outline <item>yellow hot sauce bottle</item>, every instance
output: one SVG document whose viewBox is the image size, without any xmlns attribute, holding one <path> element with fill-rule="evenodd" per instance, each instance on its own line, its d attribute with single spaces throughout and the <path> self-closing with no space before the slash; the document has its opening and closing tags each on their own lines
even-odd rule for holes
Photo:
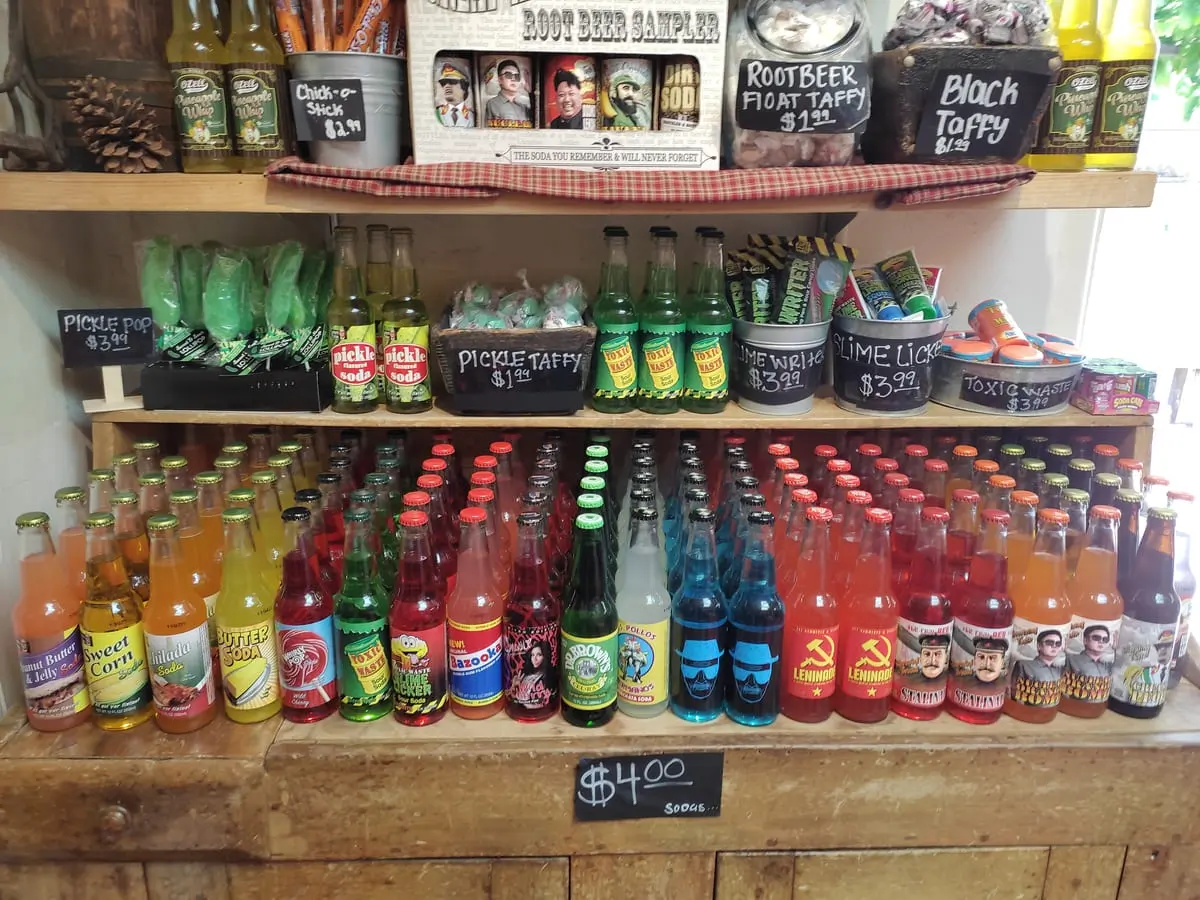
<svg viewBox="0 0 1200 900">
<path fill-rule="evenodd" d="M 185 173 L 225 173 L 238 171 L 229 124 L 228 97 L 225 78 L 226 52 L 215 28 L 211 8 L 207 0 L 173 0 L 173 30 L 166 45 L 166 56 L 171 70 L 176 123 L 179 135 L 182 166 Z"/>
<path fill-rule="evenodd" d="M 1101 89 L 1089 151 L 1085 158 L 1085 167 L 1112 170 L 1131 170 L 1134 166 L 1149 99 L 1159 44 L 1152 28 L 1153 0 L 1117 0 L 1110 29 L 1103 34 Z"/>
<path fill-rule="evenodd" d="M 1049 104 L 1039 124 L 1038 137 L 1027 161 L 1030 166 L 1041 171 L 1079 171 L 1083 169 L 1085 156 L 1093 130 L 1094 118 L 1101 87 L 1101 36 L 1096 24 L 1098 0 L 1064 0 L 1058 17 L 1057 32 L 1062 62 L 1053 85 Z"/>
</svg>

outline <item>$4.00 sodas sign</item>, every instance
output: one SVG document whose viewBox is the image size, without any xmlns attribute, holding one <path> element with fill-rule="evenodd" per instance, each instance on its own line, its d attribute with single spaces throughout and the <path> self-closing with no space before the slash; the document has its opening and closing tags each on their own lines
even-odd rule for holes
<svg viewBox="0 0 1200 900">
<path fill-rule="evenodd" d="M 577 821 L 601 821 L 641 818 L 716 817 L 720 814 L 723 776 L 723 752 L 678 753 L 581 759 L 577 766 L 574 790 L 575 817 Z"/>
</svg>

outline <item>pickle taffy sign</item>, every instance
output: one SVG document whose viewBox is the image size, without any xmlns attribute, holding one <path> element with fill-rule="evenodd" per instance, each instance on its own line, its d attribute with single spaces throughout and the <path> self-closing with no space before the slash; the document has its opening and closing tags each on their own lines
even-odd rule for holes
<svg viewBox="0 0 1200 900">
<path fill-rule="evenodd" d="M 117 310 L 109 308 L 58 310 L 59 331 L 65 368 L 139 364 L 151 361 L 157 357 L 151 308 L 140 308 Z"/>
<path fill-rule="evenodd" d="M 669 753 L 634 756 L 616 756 L 581 759 L 576 768 L 574 787 L 575 821 L 605 821 L 644 818 L 679 818 L 716 817 L 720 816 L 723 775 L 723 752 Z"/>
</svg>

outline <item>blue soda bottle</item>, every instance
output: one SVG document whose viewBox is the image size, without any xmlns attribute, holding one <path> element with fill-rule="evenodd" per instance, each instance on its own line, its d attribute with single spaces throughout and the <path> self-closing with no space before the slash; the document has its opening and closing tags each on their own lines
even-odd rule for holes
<svg viewBox="0 0 1200 900">
<path fill-rule="evenodd" d="M 758 509 L 765 509 L 765 498 L 758 490 L 757 483 L 751 486 L 749 482 L 758 480 L 753 478 L 740 479 L 742 492 L 739 501 L 739 511 L 736 521 L 737 527 L 728 556 L 722 560 L 719 550 L 718 568 L 722 588 L 727 597 L 732 597 L 736 591 L 742 572 L 743 562 L 748 542 L 748 513 Z"/>
<path fill-rule="evenodd" d="M 672 601 L 671 640 L 670 707 L 677 716 L 693 722 L 711 721 L 721 714 L 728 673 L 728 661 L 724 658 L 727 642 L 727 607 L 717 579 L 714 527 L 715 513 L 706 507 L 698 507 L 689 514 L 690 535 L 685 560 L 683 582 Z"/>
<path fill-rule="evenodd" d="M 686 551 L 690 541 L 691 530 L 691 511 L 700 508 L 709 508 L 710 495 L 707 490 L 696 488 L 689 488 L 685 497 L 684 513 L 686 520 L 678 537 L 674 557 L 668 559 L 668 590 L 672 597 L 677 593 L 683 582 L 685 564 L 687 559 Z"/>
<path fill-rule="evenodd" d="M 781 657 L 784 620 L 784 605 L 776 590 L 773 545 L 774 516 L 768 511 L 757 509 L 748 514 L 749 535 L 740 584 L 730 603 L 730 648 L 731 676 L 725 691 L 725 711 L 729 717 L 740 724 L 756 726 L 768 725 L 776 719 L 780 708 Z"/>
</svg>

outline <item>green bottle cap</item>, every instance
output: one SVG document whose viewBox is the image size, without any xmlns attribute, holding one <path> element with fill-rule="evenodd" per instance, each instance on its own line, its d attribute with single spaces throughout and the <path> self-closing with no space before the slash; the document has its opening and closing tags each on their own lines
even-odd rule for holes
<svg viewBox="0 0 1200 900">
<path fill-rule="evenodd" d="M 54 498 L 56 503 L 60 503 L 79 501 L 86 499 L 86 492 L 83 487 L 75 486 L 71 486 L 61 488 L 55 492 Z"/>
<path fill-rule="evenodd" d="M 141 439 L 134 442 L 132 446 L 135 451 L 144 451 L 155 450 L 159 448 L 159 441 L 152 439 Z"/>
<path fill-rule="evenodd" d="M 381 486 L 390 486 L 391 480 L 389 476 L 382 472 L 372 472 L 365 476 L 364 481 L 364 485 Z"/>
<path fill-rule="evenodd" d="M 1095 463 L 1090 460 L 1079 458 L 1071 460 L 1068 465 L 1068 469 L 1081 472 L 1091 472 L 1095 470 Z"/>
<path fill-rule="evenodd" d="M 346 511 L 343 515 L 343 521 L 362 524 L 371 522 L 371 511 L 363 506 L 357 506 Z"/>
<path fill-rule="evenodd" d="M 252 518 L 250 510 L 245 508 L 225 509 L 222 514 L 222 521 L 226 524 L 237 524 L 249 522 Z"/>
<path fill-rule="evenodd" d="M 576 518 L 576 526 L 585 531 L 598 530 L 604 527 L 604 520 L 601 515 L 593 513 L 581 513 Z"/>
<path fill-rule="evenodd" d="M 580 486 L 585 492 L 594 493 L 603 491 L 606 485 L 605 479 L 598 476 L 590 475 L 582 478 L 580 482 Z"/>
<path fill-rule="evenodd" d="M 1000 454 L 1006 456 L 1024 457 L 1026 451 L 1024 447 L 1020 445 L 1011 443 L 1001 445 Z"/>
<path fill-rule="evenodd" d="M 1064 502 L 1075 503 L 1086 505 L 1089 501 L 1089 496 L 1087 492 L 1081 489 L 1071 488 L 1066 488 L 1061 495 Z"/>
<path fill-rule="evenodd" d="M 184 504 L 198 502 L 198 491 L 194 489 L 181 489 L 183 490 L 172 491 L 169 495 L 169 502 L 172 504 Z"/>
<path fill-rule="evenodd" d="M 374 503 L 376 496 L 375 491 L 364 488 L 354 490 L 350 495 L 350 499 L 351 503 L 357 506 L 369 506 Z"/>
<path fill-rule="evenodd" d="M 607 474 L 609 470 L 608 464 L 605 460 L 599 459 L 589 459 L 585 464 L 585 470 L 588 474 L 603 475 Z"/>
<path fill-rule="evenodd" d="M 252 484 L 274 484 L 277 480 L 277 475 L 273 471 L 265 470 L 261 470 L 253 472 L 250 479 Z"/>
<path fill-rule="evenodd" d="M 1126 488 L 1118 491 L 1116 496 L 1116 500 L 1121 503 L 1141 505 L 1143 499 L 1142 494 L 1135 490 Z"/>
<path fill-rule="evenodd" d="M 160 466 L 163 471 L 167 471 L 180 468 L 186 468 L 188 464 L 187 459 L 182 456 L 174 455 L 161 458 Z"/>
<path fill-rule="evenodd" d="M 16 526 L 18 529 L 39 528 L 49 525 L 50 520 L 49 516 L 46 512 L 35 511 L 20 514 L 16 520 Z"/>
<path fill-rule="evenodd" d="M 1043 474 L 1041 479 L 1043 484 L 1052 487 L 1063 489 L 1069 487 L 1069 481 L 1068 476 L 1054 473 Z"/>
<path fill-rule="evenodd" d="M 1169 521 L 1173 521 L 1177 519 L 1177 511 L 1168 507 L 1153 507 L 1147 511 L 1148 518 L 1155 518 Z"/>
<path fill-rule="evenodd" d="M 88 478 L 89 482 L 94 482 L 115 481 L 115 474 L 113 470 L 108 468 L 101 468 L 88 471 Z"/>
<path fill-rule="evenodd" d="M 131 491 L 114 492 L 110 498 L 110 506 L 137 505 L 138 501 L 138 495 Z"/>
<path fill-rule="evenodd" d="M 137 458 L 135 453 L 129 452 L 116 455 L 112 458 L 112 466 L 124 466 L 135 465 Z"/>
<path fill-rule="evenodd" d="M 583 493 L 577 498 L 576 505 L 581 509 L 602 509 L 604 505 L 603 497 L 593 493 Z"/>
<path fill-rule="evenodd" d="M 214 467 L 217 469 L 237 468 L 240 464 L 240 459 L 236 456 L 225 454 L 217 456 L 214 462 Z"/>
<path fill-rule="evenodd" d="M 290 467 L 292 460 L 291 456 L 285 452 L 271 455 L 267 460 L 267 465 L 271 468 L 286 468 Z"/>
<path fill-rule="evenodd" d="M 255 492 L 249 488 L 238 488 L 229 492 L 228 498 L 231 503 L 236 504 L 245 503 L 252 504 L 256 498 Z"/>
<path fill-rule="evenodd" d="M 158 514 L 150 517 L 147 522 L 147 530 L 152 533 L 162 531 L 168 531 L 174 529 L 178 526 L 178 520 L 176 516 L 169 514 Z"/>
<path fill-rule="evenodd" d="M 1095 476 L 1093 484 L 1097 486 L 1119 488 L 1121 483 L 1120 476 L 1113 473 L 1100 473 Z"/>
<path fill-rule="evenodd" d="M 115 526 L 115 516 L 111 513 L 101 512 L 90 514 L 85 520 L 84 525 L 85 529 L 96 529 Z"/>
<path fill-rule="evenodd" d="M 219 485 L 221 481 L 221 477 L 219 473 L 214 471 L 205 471 L 194 476 L 193 481 L 196 485 Z"/>
<path fill-rule="evenodd" d="M 161 472 L 149 472 L 138 477 L 138 484 L 141 486 L 154 486 L 165 485 L 165 475 Z"/>
<path fill-rule="evenodd" d="M 220 451 L 222 455 L 242 455 L 248 452 L 248 447 L 246 443 L 239 441 L 223 445 Z"/>
<path fill-rule="evenodd" d="M 1073 455 L 1073 450 L 1069 445 L 1061 444 L 1050 444 L 1046 451 L 1049 455 L 1059 457 L 1069 457 Z"/>
<path fill-rule="evenodd" d="M 289 441 L 279 444 L 278 448 L 279 454 L 284 454 L 288 455 L 295 454 L 302 452 L 303 446 L 300 442 L 294 441 Z"/>
<path fill-rule="evenodd" d="M 1031 458 L 1023 458 L 1020 465 L 1022 470 L 1039 473 L 1045 472 L 1046 467 L 1045 462 L 1039 459 Z"/>
<path fill-rule="evenodd" d="M 590 459 L 607 459 L 609 453 L 608 448 L 597 444 L 592 444 L 587 447 L 585 451 L 586 456 Z"/>
</svg>

